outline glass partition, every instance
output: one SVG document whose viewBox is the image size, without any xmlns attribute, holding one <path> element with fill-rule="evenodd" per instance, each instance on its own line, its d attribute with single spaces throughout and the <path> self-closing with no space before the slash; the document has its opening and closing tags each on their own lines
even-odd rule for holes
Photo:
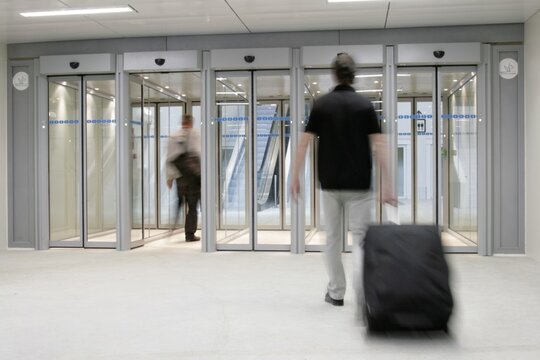
<svg viewBox="0 0 540 360">
<path fill-rule="evenodd" d="M 477 236 L 477 217 L 478 197 L 477 188 L 478 184 L 477 163 L 477 75 L 473 68 L 469 71 L 447 70 L 442 75 L 448 84 L 451 78 L 453 83 L 442 91 L 443 114 L 441 116 L 445 131 L 442 138 L 443 149 L 442 154 L 446 172 L 445 180 L 446 196 L 447 200 L 444 207 L 447 212 L 447 226 L 449 235 L 453 236 L 465 245 L 476 245 L 478 241 Z"/>
<path fill-rule="evenodd" d="M 249 102 L 248 98 L 251 91 L 251 83 L 249 74 L 245 73 L 231 74 L 224 74 L 216 73 L 216 98 L 218 134 L 218 147 L 219 200 L 218 213 L 219 223 L 217 237 L 217 244 L 235 244 L 250 245 L 248 214 L 250 208 L 249 199 L 249 189 L 248 140 Z"/>
<path fill-rule="evenodd" d="M 76 246 L 82 246 L 81 230 L 82 208 L 82 171 L 81 160 L 82 142 L 81 138 L 82 108 L 80 92 L 81 88 L 81 79 L 65 78 L 50 78 L 49 83 L 49 221 L 51 246 L 64 246 L 71 242 Z"/>
<path fill-rule="evenodd" d="M 98 243 L 116 243 L 116 184 L 116 110 L 115 79 L 97 79 L 87 78 L 86 85 L 86 201 L 88 242 L 92 247 Z"/>
</svg>

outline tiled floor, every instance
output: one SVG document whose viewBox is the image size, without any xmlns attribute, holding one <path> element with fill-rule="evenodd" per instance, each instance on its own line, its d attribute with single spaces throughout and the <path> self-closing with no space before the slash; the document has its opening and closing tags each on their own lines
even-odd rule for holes
<svg viewBox="0 0 540 360">
<path fill-rule="evenodd" d="M 167 237 L 132 251 L 59 249 L 45 251 L 11 250 L 0 253 L 0 359 L 78 360 L 83 359 L 225 359 L 229 360 L 264 359 L 294 360 L 351 359 L 431 360 L 438 359 L 500 359 L 523 360 L 540 359 L 540 264 L 525 257 L 483 257 L 475 255 L 449 255 L 456 306 L 451 326 L 451 336 L 440 334 L 388 335 L 370 338 L 353 319 L 354 310 L 351 292 L 347 292 L 344 308 L 335 308 L 323 302 L 325 279 L 324 265 L 320 254 L 293 255 L 289 253 L 263 252 L 230 252 L 200 253 L 198 243 L 186 243 L 178 237 Z M 351 255 L 344 256 L 348 276 L 351 271 Z"/>
</svg>

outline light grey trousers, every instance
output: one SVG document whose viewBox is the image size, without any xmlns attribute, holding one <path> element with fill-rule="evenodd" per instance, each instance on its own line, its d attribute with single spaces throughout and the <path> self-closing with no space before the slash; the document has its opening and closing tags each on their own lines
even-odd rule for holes
<svg viewBox="0 0 540 360">
<path fill-rule="evenodd" d="M 329 295 L 334 299 L 339 300 L 344 298 L 346 287 L 346 280 L 342 257 L 344 238 L 347 233 L 344 229 L 346 209 L 348 210 L 349 220 L 349 227 L 353 237 L 353 285 L 356 295 L 356 300 L 359 305 L 364 303 L 363 284 L 363 253 L 364 240 L 368 227 L 371 222 L 373 203 L 372 191 L 339 191 L 323 190 L 323 206 L 325 217 L 325 223 L 327 243 L 325 250 L 325 259 L 329 280 L 327 288 Z"/>
</svg>

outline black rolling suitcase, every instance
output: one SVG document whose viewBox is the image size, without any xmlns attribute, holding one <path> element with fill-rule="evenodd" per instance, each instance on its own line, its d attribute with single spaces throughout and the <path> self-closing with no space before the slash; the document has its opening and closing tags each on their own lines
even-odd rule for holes
<svg viewBox="0 0 540 360">
<path fill-rule="evenodd" d="M 407 225 L 379 225 L 370 227 L 365 239 L 364 282 L 367 321 L 369 331 L 421 330 L 447 330 L 447 324 L 453 308 L 453 299 L 449 284 L 449 272 L 443 253 L 441 241 L 437 227 L 433 226 Z"/>
</svg>

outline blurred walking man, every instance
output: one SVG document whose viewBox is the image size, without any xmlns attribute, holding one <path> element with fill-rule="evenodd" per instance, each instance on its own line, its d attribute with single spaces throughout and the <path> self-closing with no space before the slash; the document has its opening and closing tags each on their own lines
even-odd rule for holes
<svg viewBox="0 0 540 360">
<path fill-rule="evenodd" d="M 182 119 L 182 127 L 170 135 L 168 146 L 167 161 L 167 187 L 172 189 L 173 181 L 176 180 L 178 200 L 178 206 L 173 227 L 176 227 L 177 220 L 185 198 L 187 204 L 187 212 L 185 222 L 185 241 L 200 241 L 200 237 L 194 236 L 197 229 L 197 208 L 201 194 L 200 189 L 201 185 L 200 168 L 200 133 L 195 129 L 193 129 L 193 117 L 190 115 L 184 115 Z"/>
<path fill-rule="evenodd" d="M 343 236 L 344 212 L 346 207 L 349 212 L 349 227 L 352 232 L 354 241 L 353 252 L 353 283 L 360 317 L 364 305 L 363 282 L 363 243 L 367 228 L 371 220 L 371 212 L 374 206 L 371 180 L 372 176 L 372 151 L 383 173 L 383 201 L 389 202 L 393 201 L 393 193 L 387 171 L 386 146 L 382 136 L 377 115 L 369 99 L 357 94 L 352 85 L 354 81 L 356 67 L 353 58 L 344 52 L 337 56 L 332 65 L 333 80 L 338 84 L 333 91 L 317 100 L 314 104 L 304 133 L 302 134 L 292 174 L 291 191 L 293 198 L 297 197 L 300 191 L 299 177 L 304 165 L 306 152 L 314 138 L 318 138 L 318 175 L 322 192 L 326 231 L 325 259 L 329 279 L 325 301 L 336 306 L 342 306 L 346 288 L 346 278 L 341 256 L 344 242 Z"/>
</svg>

